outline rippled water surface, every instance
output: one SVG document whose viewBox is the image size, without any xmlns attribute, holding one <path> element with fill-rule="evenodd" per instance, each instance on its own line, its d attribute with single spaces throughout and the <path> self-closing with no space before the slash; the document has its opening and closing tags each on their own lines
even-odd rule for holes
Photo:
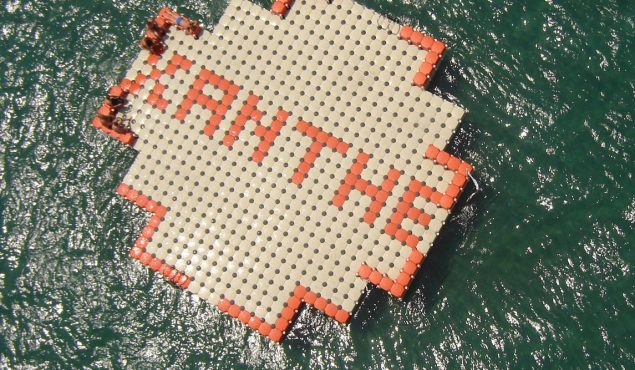
<svg viewBox="0 0 635 370">
<path fill-rule="evenodd" d="M 419 27 L 448 42 L 451 51 L 433 86 L 434 91 L 463 105 L 469 112 L 450 149 L 475 165 L 482 190 L 462 202 L 437 241 L 403 302 L 372 289 L 348 326 L 342 326 L 312 310 L 304 310 L 281 346 L 271 343 L 214 308 L 173 287 L 127 257 L 129 248 L 148 216 L 113 193 L 136 154 L 94 130 L 88 123 L 108 86 L 118 81 L 134 58 L 143 23 L 166 1 L 2 0 L 0 24 L 0 367 L 195 367 L 317 368 L 552 367 L 635 367 L 635 305 L 633 264 L 635 260 L 635 127 L 635 2 L 628 0 L 586 1 L 366 0 L 369 7 Z M 171 3 L 183 12 L 213 25 L 226 5 L 224 1 L 191 1 Z"/>
</svg>

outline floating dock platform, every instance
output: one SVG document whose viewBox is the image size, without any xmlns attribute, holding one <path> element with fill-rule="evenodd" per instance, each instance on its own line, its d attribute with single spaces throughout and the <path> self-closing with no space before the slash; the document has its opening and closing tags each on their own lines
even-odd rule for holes
<svg viewBox="0 0 635 370">
<path fill-rule="evenodd" d="M 172 26 L 165 39 L 166 50 L 159 56 L 143 50 L 119 86 L 128 93 L 124 114 L 131 119 L 131 132 L 120 134 L 103 127 L 97 118 L 93 125 L 139 152 L 117 192 L 151 214 L 130 253 L 132 257 L 177 285 L 200 297 L 274 341 L 281 341 L 302 303 L 310 305 L 342 323 L 347 322 L 369 282 L 397 297 L 402 297 L 466 184 L 472 166 L 444 150 L 464 115 L 464 109 L 425 90 L 445 51 L 445 44 L 407 26 L 402 26 L 350 0 L 277 2 L 268 10 L 244 0 L 232 0 L 217 25 L 196 39 Z"/>
</svg>

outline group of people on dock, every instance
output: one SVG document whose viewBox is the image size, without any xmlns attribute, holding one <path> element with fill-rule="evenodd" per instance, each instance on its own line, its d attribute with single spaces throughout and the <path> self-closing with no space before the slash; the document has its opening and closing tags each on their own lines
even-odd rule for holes
<svg viewBox="0 0 635 370">
<path fill-rule="evenodd" d="M 127 124 L 127 120 L 121 117 L 117 117 L 117 113 L 123 109 L 126 99 L 125 97 L 126 93 L 121 87 L 117 86 L 111 87 L 105 100 L 101 107 L 98 111 L 97 116 L 101 124 L 105 127 L 119 133 L 124 133 L 130 130 Z"/>
<path fill-rule="evenodd" d="M 197 39 L 202 32 L 202 28 L 198 22 L 186 18 L 168 8 L 163 7 L 156 18 L 147 21 L 145 34 L 140 42 L 140 46 L 153 54 L 160 55 L 165 51 L 165 45 L 163 41 L 171 26 L 174 26 Z M 109 91 L 104 102 L 96 115 L 99 121 L 104 128 L 120 133 L 125 133 L 130 131 L 127 118 L 117 115 L 123 108 L 126 101 L 127 92 L 119 86 L 112 86 Z"/>
<path fill-rule="evenodd" d="M 149 50 L 152 54 L 156 54 L 158 55 L 162 54 L 165 49 L 165 46 L 163 42 L 163 38 L 167 32 L 169 26 L 164 23 L 160 25 L 157 20 L 163 19 L 159 17 L 148 21 L 146 25 L 146 31 L 144 36 L 140 42 L 140 46 L 144 49 Z"/>
<path fill-rule="evenodd" d="M 165 49 L 165 45 L 163 39 L 168 31 L 170 26 L 175 25 L 179 30 L 183 30 L 186 34 L 191 35 L 197 40 L 203 29 L 197 21 L 191 20 L 168 8 L 162 8 L 158 16 L 153 19 L 147 21 L 145 34 L 140 42 L 140 46 L 144 49 L 148 50 L 153 54 L 159 55 L 163 53 Z"/>
</svg>

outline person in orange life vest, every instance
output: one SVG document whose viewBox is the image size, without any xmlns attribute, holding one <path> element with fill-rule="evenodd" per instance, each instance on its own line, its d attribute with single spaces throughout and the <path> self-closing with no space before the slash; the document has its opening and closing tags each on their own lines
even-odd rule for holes
<svg viewBox="0 0 635 370">
<path fill-rule="evenodd" d="M 104 104 L 98 111 L 97 113 L 97 117 L 102 125 L 109 129 L 112 129 L 113 123 L 115 119 L 115 112 L 111 110 L 109 105 L 108 104 Z"/>
<path fill-rule="evenodd" d="M 146 30 L 146 37 L 148 37 L 154 40 L 161 40 L 165 35 L 167 31 L 165 28 L 160 26 L 157 21 L 153 19 L 154 20 L 149 20 L 147 21 Z"/>
<path fill-rule="evenodd" d="M 151 38 L 147 36 L 145 36 L 140 42 L 140 46 L 144 49 L 148 50 L 153 54 L 159 55 L 162 54 L 165 49 L 164 45 L 163 44 L 160 40 Z"/>
<path fill-rule="evenodd" d="M 123 106 L 125 102 L 124 91 L 118 86 L 112 86 L 106 98 L 106 102 L 115 112 L 120 110 Z"/>
<path fill-rule="evenodd" d="M 188 19 L 178 15 L 175 22 L 178 29 L 183 30 L 188 34 L 193 35 L 195 39 L 198 39 L 202 30 L 198 22 L 196 21 L 192 21 Z"/>
<path fill-rule="evenodd" d="M 129 129 L 126 123 L 130 120 L 120 117 L 116 117 L 112 123 L 112 129 L 117 132 L 120 133 L 125 133 L 129 131 Z"/>
</svg>

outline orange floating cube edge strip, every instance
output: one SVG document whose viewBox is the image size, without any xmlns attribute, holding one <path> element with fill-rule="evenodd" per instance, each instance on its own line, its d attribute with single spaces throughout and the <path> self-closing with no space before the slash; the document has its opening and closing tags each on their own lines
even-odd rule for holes
<svg viewBox="0 0 635 370">
<path fill-rule="evenodd" d="M 426 87 L 430 81 L 431 77 L 435 72 L 444 52 L 446 51 L 446 46 L 442 41 L 434 39 L 431 36 L 425 35 L 418 31 L 414 30 L 411 26 L 406 25 L 401 28 L 399 36 L 403 39 L 418 47 L 428 52 L 418 71 L 413 77 L 413 84 L 422 87 Z"/>
</svg>

